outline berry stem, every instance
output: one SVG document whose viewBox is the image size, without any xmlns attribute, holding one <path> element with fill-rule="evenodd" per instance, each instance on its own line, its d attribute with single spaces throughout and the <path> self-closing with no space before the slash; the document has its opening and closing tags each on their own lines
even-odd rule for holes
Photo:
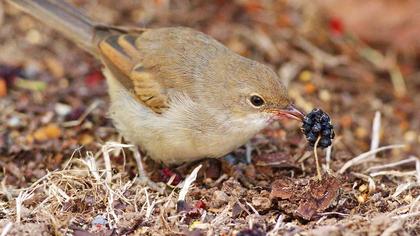
<svg viewBox="0 0 420 236">
<path fill-rule="evenodd" d="M 317 173 L 319 181 L 322 181 L 322 177 L 320 167 L 317 151 L 317 147 L 319 142 L 321 138 L 321 136 L 319 135 L 314 145 L 314 153 L 316 164 Z"/>
</svg>

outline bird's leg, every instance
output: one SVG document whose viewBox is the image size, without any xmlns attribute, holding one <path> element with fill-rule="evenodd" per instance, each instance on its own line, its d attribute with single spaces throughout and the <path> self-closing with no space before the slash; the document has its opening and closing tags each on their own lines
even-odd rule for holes
<svg viewBox="0 0 420 236">
<path fill-rule="evenodd" d="M 148 176 L 144 168 L 140 152 L 139 151 L 136 147 L 132 147 L 131 149 L 133 153 L 138 169 L 139 174 L 138 181 L 141 183 L 139 184 L 145 185 L 151 188 L 151 189 L 160 193 L 163 194 L 165 190 L 165 184 L 163 183 L 157 183 L 151 180 Z"/>
<path fill-rule="evenodd" d="M 232 176 L 246 187 L 251 188 L 254 184 L 255 186 L 255 181 L 251 176 L 255 175 L 255 170 L 252 164 L 247 161 L 252 159 L 251 158 L 250 145 L 249 147 L 246 154 L 245 158 L 240 158 L 236 157 L 231 154 L 225 156 L 223 163 L 227 165 L 227 167 L 230 171 L 230 176 Z"/>
<path fill-rule="evenodd" d="M 252 177 L 255 177 L 255 170 L 252 164 L 248 164 L 240 163 L 233 167 L 233 171 L 232 173 L 233 177 L 237 179 L 237 180 L 247 188 L 252 188 L 256 183 L 255 179 Z"/>
</svg>

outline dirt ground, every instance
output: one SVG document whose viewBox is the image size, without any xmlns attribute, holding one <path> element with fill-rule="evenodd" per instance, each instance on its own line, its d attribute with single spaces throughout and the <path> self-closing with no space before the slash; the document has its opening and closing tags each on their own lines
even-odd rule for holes
<svg viewBox="0 0 420 236">
<path fill-rule="evenodd" d="M 315 235 L 420 235 L 420 49 L 412 45 L 412 37 L 420 37 L 411 27 L 419 29 L 411 17 L 408 25 L 394 23 L 391 34 L 378 41 L 374 29 L 385 35 L 387 30 L 372 26 L 377 22 L 366 17 L 366 9 L 360 6 L 363 21 L 348 21 L 344 8 L 334 12 L 336 1 L 186 1 L 153 0 L 141 1 L 96 1 L 74 0 L 76 4 L 98 21 L 122 25 L 135 25 L 143 27 L 189 26 L 211 35 L 238 53 L 273 66 L 288 87 L 290 95 L 301 109 L 308 112 L 317 106 L 330 114 L 336 134 L 332 148 L 317 151 L 324 175 L 321 181 L 317 179 L 313 150 L 306 141 L 296 121 L 275 122 L 255 137 L 246 145 L 220 160 L 206 160 L 176 167 L 167 167 L 146 159 L 145 166 L 153 181 L 166 183 L 166 192 L 160 193 L 140 183 L 137 178 L 138 171 L 134 156 L 139 153 L 119 136 L 107 115 L 109 101 L 100 63 L 52 30 L 6 3 L 0 3 L 0 235 Z M 357 6 L 345 1 L 353 19 L 358 19 Z M 372 18 L 385 15 L 394 9 L 378 7 Z M 411 7 L 398 7 L 398 18 L 410 14 Z M 403 28 L 404 38 L 399 37 L 399 27 Z M 370 33 L 359 33 L 361 28 Z M 252 163 L 245 162 L 251 156 Z"/>
</svg>

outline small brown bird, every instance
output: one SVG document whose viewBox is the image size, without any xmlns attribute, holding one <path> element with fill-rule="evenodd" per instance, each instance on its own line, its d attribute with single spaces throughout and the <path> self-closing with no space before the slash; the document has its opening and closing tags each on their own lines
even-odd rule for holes
<svg viewBox="0 0 420 236">
<path fill-rule="evenodd" d="M 208 35 L 189 28 L 180 27 L 152 29 L 130 28 L 107 26 L 95 23 L 70 4 L 59 0 L 8 0 L 28 13 L 57 30 L 102 61 L 111 99 L 110 115 L 120 133 L 132 143 L 140 146 L 152 159 L 168 164 L 178 164 L 208 157 L 215 158 L 225 155 L 245 143 L 253 136 L 272 121 L 284 117 L 301 120 L 303 116 L 290 102 L 286 89 L 274 71 L 264 65 L 236 54 Z"/>
</svg>

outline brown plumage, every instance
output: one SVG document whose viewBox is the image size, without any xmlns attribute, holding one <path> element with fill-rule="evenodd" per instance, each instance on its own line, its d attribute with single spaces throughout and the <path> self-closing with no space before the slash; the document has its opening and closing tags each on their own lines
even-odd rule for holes
<svg viewBox="0 0 420 236">
<path fill-rule="evenodd" d="M 285 88 L 277 76 L 269 67 L 236 54 L 211 37 L 195 30 L 183 27 L 152 29 L 144 29 L 104 26 L 94 23 L 77 9 L 63 1 L 43 0 L 9 0 L 21 8 L 62 33 L 102 61 L 105 66 L 104 73 L 107 78 L 111 100 L 110 114 L 117 128 L 127 139 L 143 148 L 153 159 L 167 163 L 178 163 L 195 160 L 206 157 L 221 157 L 241 145 L 263 128 L 272 120 L 284 116 L 300 119 L 302 115 L 291 106 Z"/>
</svg>

